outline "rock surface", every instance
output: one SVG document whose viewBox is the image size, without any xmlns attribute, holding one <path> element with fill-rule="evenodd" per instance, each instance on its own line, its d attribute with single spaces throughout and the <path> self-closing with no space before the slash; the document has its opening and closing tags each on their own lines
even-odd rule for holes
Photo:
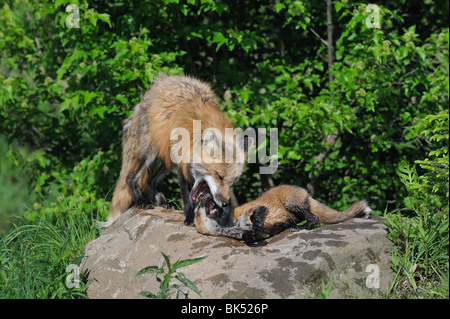
<svg viewBox="0 0 450 319">
<path fill-rule="evenodd" d="M 384 224 L 384 219 L 377 217 L 370 219 L 352 219 L 340 224 L 323 226 L 293 233 L 287 230 L 267 240 L 267 246 L 249 247 L 234 239 L 201 235 L 193 228 L 183 225 L 184 218 L 181 212 L 157 208 L 153 210 L 141 211 L 131 209 L 125 213 L 99 237 L 85 246 L 85 256 L 81 265 L 81 271 L 88 269 L 88 288 L 87 293 L 90 298 L 143 298 L 139 294 L 142 290 L 158 294 L 159 285 L 154 274 L 135 276 L 139 271 L 148 266 L 166 266 L 161 252 L 167 255 L 172 263 L 179 260 L 208 256 L 204 261 L 179 269 L 199 288 L 202 298 L 317 298 L 324 282 L 326 288 L 332 280 L 330 298 L 382 298 L 386 293 L 393 279 L 393 273 L 389 266 L 391 251 Z M 189 298 L 200 298 L 197 294 L 190 290 Z"/>
</svg>

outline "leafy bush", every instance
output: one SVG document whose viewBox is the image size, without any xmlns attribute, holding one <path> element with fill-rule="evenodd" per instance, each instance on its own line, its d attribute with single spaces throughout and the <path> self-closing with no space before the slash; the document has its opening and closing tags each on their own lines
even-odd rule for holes
<svg viewBox="0 0 450 319">
<path fill-rule="evenodd" d="M 304 62 L 291 65 L 284 59 L 275 59 L 258 64 L 260 76 L 245 85 L 243 89 L 237 91 L 235 103 L 230 103 L 227 111 L 240 126 L 269 127 L 278 127 L 280 136 L 280 152 L 279 171 L 272 178 L 274 184 L 287 183 L 307 186 L 317 196 L 335 203 L 340 209 L 359 198 L 366 198 L 380 211 L 390 202 L 394 208 L 401 204 L 404 193 L 396 174 L 397 164 L 402 160 L 420 158 L 419 153 L 425 155 L 427 148 L 410 138 L 409 127 L 419 119 L 447 108 L 448 101 L 448 28 L 422 41 L 415 31 L 415 25 L 400 31 L 397 24 L 401 24 L 402 18 L 396 13 L 381 7 L 383 26 L 381 30 L 368 28 L 365 23 L 365 5 L 342 4 L 338 11 L 339 26 L 342 31 L 336 42 L 336 60 L 330 71 L 333 78 L 331 82 L 324 68 L 324 59 L 319 57 L 326 49 L 325 44 L 318 48 L 316 57 L 305 58 Z M 261 175 L 262 187 L 266 186 Z"/>
<path fill-rule="evenodd" d="M 44 173 L 38 177 L 35 187 L 35 193 L 41 196 L 31 207 L 26 213 L 27 218 L 31 220 L 38 216 L 45 219 L 50 222 L 54 222 L 59 218 L 66 218 L 69 211 L 74 209 L 79 212 L 93 212 L 96 218 L 105 217 L 109 211 L 110 203 L 104 198 L 99 198 L 98 193 L 99 184 L 110 174 L 109 167 L 108 155 L 100 152 L 91 158 L 89 157 L 83 159 L 70 171 L 65 169 L 58 172 L 52 172 L 50 176 Z M 54 181 L 44 188 L 42 186 L 48 178 L 52 178 Z M 110 185 L 111 191 L 114 185 Z"/>
<path fill-rule="evenodd" d="M 417 125 L 418 129 L 422 129 L 419 135 L 421 135 L 433 144 L 433 150 L 429 152 L 428 157 L 423 160 L 416 160 L 415 163 L 419 165 L 425 172 L 416 183 L 411 182 L 407 183 L 410 192 L 418 196 L 425 196 L 420 198 L 419 202 L 425 203 L 429 206 L 433 206 L 439 211 L 441 216 L 449 217 L 448 209 L 449 193 L 449 156 L 448 152 L 449 134 L 449 112 L 447 110 L 434 115 L 429 115 Z M 418 209 L 417 205 L 412 202 L 408 207 Z M 402 182 L 405 183 L 405 175 L 400 175 Z M 417 180 L 416 174 L 414 174 L 413 180 Z"/>
<path fill-rule="evenodd" d="M 11 0 L 2 5 L 0 19 L 3 26 L 1 41 L 0 112 L 1 131 L 11 142 L 14 138 L 29 145 L 34 155 L 26 162 L 31 184 L 40 190 L 59 180 L 78 163 L 102 151 L 109 172 L 97 180 L 96 196 L 108 200 L 120 167 L 120 136 L 122 120 L 127 117 L 155 75 L 162 70 L 172 74 L 186 72 L 211 82 L 223 101 L 223 108 L 239 127 L 278 127 L 280 136 L 278 172 L 272 176 L 258 176 L 258 164 L 249 166 L 242 180 L 235 188 L 240 203 L 253 198 L 270 185 L 288 183 L 306 186 L 317 196 L 342 208 L 358 198 L 368 198 L 377 209 L 383 209 L 387 202 L 397 206 L 405 194 L 399 191 L 400 182 L 395 176 L 396 164 L 405 159 L 417 159 L 427 150 L 416 141 L 406 139 L 405 131 L 418 119 L 443 109 L 448 103 L 448 46 L 448 28 L 440 30 L 425 23 L 418 28 L 404 22 L 398 11 L 380 6 L 382 29 L 371 29 L 366 26 L 366 4 L 335 2 L 334 24 L 335 30 L 335 61 L 331 68 L 326 67 L 326 41 L 318 37 L 326 32 L 326 7 L 321 3 L 289 0 L 229 3 L 219 1 L 169 0 L 110 3 L 79 1 L 80 28 L 67 28 L 65 7 L 72 2 L 63 0 L 53 3 Z M 179 198 L 176 183 L 168 183 L 169 197 Z M 425 18 L 442 11 L 437 3 L 436 10 L 420 9 Z M 403 3 L 399 1 L 398 9 L 409 10 Z"/>
<path fill-rule="evenodd" d="M 448 167 L 449 115 L 448 110 L 434 115 L 430 115 L 418 124 L 419 134 L 434 142 L 434 148 L 426 159 L 416 161 L 425 172 L 419 175 L 415 166 L 410 166 L 406 161 L 399 164 L 398 173 L 401 181 L 405 185 L 409 195 L 404 199 L 405 209 L 412 212 L 413 216 L 408 218 L 399 213 L 387 215 L 387 225 L 390 232 L 389 237 L 396 245 L 393 256 L 392 264 L 397 273 L 397 277 L 393 284 L 397 286 L 396 294 L 403 297 L 414 295 L 429 297 L 443 297 L 448 298 L 449 258 L 449 178 Z"/>
</svg>

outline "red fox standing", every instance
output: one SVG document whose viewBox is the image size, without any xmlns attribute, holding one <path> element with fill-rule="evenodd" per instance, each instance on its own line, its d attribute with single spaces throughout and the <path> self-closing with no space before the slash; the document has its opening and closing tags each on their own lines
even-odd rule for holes
<svg viewBox="0 0 450 319">
<path fill-rule="evenodd" d="M 364 200 L 357 202 L 344 211 L 340 212 L 332 209 L 312 198 L 305 189 L 296 186 L 282 185 L 268 190 L 262 196 L 255 200 L 237 207 L 229 215 L 223 216 L 222 209 L 215 204 L 210 194 L 206 192 L 196 209 L 194 223 L 198 232 L 204 234 L 216 236 L 225 236 L 241 240 L 250 245 L 274 235 L 290 227 L 293 232 L 302 229 L 309 229 L 320 221 L 326 224 L 339 223 L 354 217 L 370 217 L 372 211 Z M 306 224 L 300 226 L 296 225 L 306 219 Z"/>
<path fill-rule="evenodd" d="M 201 121 L 201 132 L 211 127 L 224 137 L 222 145 L 216 145 L 221 149 L 233 148 L 233 150 L 247 152 L 250 140 L 246 139 L 239 144 L 242 148 L 236 148 L 237 142 L 226 137 L 225 130 L 234 128 L 231 122 L 220 110 L 214 93 L 208 84 L 187 76 L 172 76 L 160 74 L 134 109 L 133 113 L 124 123 L 122 144 L 123 152 L 120 176 L 113 195 L 110 213 L 106 222 L 99 225 L 105 227 L 110 225 L 124 212 L 132 206 L 139 208 L 152 208 L 153 204 L 160 206 L 168 206 L 164 194 L 160 191 L 159 186 L 163 178 L 172 165 L 173 146 L 178 142 L 171 139 L 171 135 L 174 129 L 183 129 L 190 134 L 184 145 L 190 151 L 177 166 L 180 185 L 184 206 L 185 224 L 191 224 L 194 218 L 194 203 L 200 195 L 209 188 L 218 207 L 228 210 L 231 186 L 236 183 L 244 168 L 244 163 L 236 161 L 225 161 L 225 154 L 221 153 L 220 158 L 215 157 L 208 161 L 203 160 L 209 156 L 203 142 L 198 150 L 202 155 L 202 161 L 193 161 L 195 149 L 194 145 L 202 136 L 193 132 L 194 121 Z M 189 191 L 190 181 L 194 182 L 192 192 Z"/>
</svg>

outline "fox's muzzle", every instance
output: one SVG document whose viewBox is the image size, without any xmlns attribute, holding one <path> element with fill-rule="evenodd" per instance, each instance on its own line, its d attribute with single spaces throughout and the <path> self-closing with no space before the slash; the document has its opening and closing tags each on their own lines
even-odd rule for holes
<svg viewBox="0 0 450 319">
<path fill-rule="evenodd" d="M 226 200 L 223 195 L 218 193 L 214 193 L 213 196 L 214 196 L 214 200 L 218 206 L 220 206 L 222 208 L 228 208 L 226 207 L 230 206 L 229 200 Z"/>
</svg>

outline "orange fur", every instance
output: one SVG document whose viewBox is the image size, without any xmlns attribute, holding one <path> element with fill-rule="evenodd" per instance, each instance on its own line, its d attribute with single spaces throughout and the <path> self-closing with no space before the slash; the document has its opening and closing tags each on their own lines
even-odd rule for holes
<svg viewBox="0 0 450 319">
<path fill-rule="evenodd" d="M 213 182 L 216 193 L 215 197 L 219 204 L 229 201 L 230 187 L 236 182 L 243 170 L 243 164 L 229 163 L 213 163 L 212 165 L 202 162 L 197 165 L 192 163 L 194 147 L 194 141 L 201 141 L 201 136 L 195 136 L 193 129 L 194 120 L 201 120 L 201 132 L 208 128 L 216 128 L 225 136 L 225 128 L 234 128 L 231 122 L 220 110 L 214 93 L 209 85 L 191 77 L 185 76 L 169 76 L 163 73 L 155 79 L 150 88 L 143 96 L 140 103 L 135 106 L 133 114 L 124 123 L 122 149 L 122 166 L 118 182 L 114 191 L 110 213 L 106 224 L 110 224 L 131 206 L 136 205 L 135 201 L 139 201 L 139 205 L 143 206 L 147 203 L 152 202 L 158 205 L 167 205 L 164 196 L 157 188 L 163 176 L 173 165 L 171 158 L 171 149 L 178 141 L 170 139 L 172 130 L 179 128 L 187 130 L 189 134 L 189 140 L 180 142 L 187 143 L 190 151 L 188 160 L 177 164 L 179 170 L 183 175 L 178 177 L 188 182 L 209 176 L 208 185 Z M 188 197 L 184 193 L 185 213 L 187 209 L 193 209 L 192 203 L 186 202 Z"/>
<path fill-rule="evenodd" d="M 247 232 L 247 238 L 252 238 L 258 241 L 269 237 L 291 226 L 293 231 L 301 228 L 296 225 L 306 219 L 305 229 L 310 229 L 319 221 L 328 224 L 339 223 L 354 217 L 370 217 L 371 210 L 365 201 L 359 201 L 343 211 L 337 211 L 319 202 L 311 197 L 305 189 L 296 186 L 282 185 L 268 190 L 257 199 L 235 208 L 225 221 L 219 210 L 211 216 L 211 207 L 210 200 L 206 194 L 196 211 L 194 223 L 200 233 L 212 235 L 221 235 L 243 240 Z M 259 217 L 254 215 L 260 210 Z M 258 224 L 255 230 L 255 223 Z"/>
</svg>

